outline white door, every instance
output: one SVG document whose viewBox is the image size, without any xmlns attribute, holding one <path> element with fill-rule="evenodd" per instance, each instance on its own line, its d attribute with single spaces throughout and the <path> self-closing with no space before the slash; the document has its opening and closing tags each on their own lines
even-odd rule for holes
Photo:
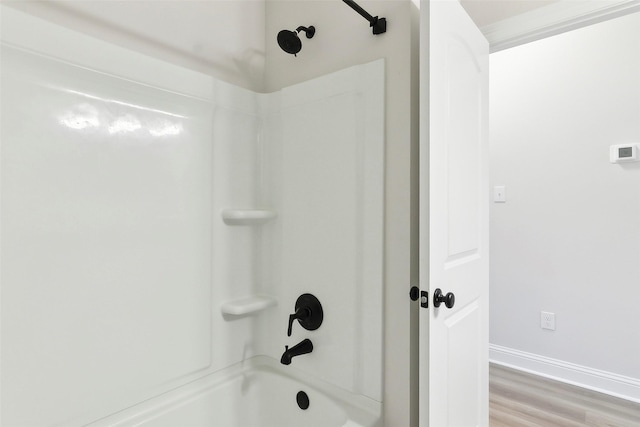
<svg viewBox="0 0 640 427">
<path fill-rule="evenodd" d="M 461 6 L 456 0 L 421 1 L 421 61 L 420 228 L 420 288 L 428 293 L 428 308 L 420 308 L 420 427 L 460 427 L 488 425 L 488 206 L 489 201 L 488 144 L 488 43 Z M 433 298 L 438 288 L 443 292 L 443 301 L 450 292 L 456 297 L 449 309 L 444 301 L 437 308 Z"/>
</svg>

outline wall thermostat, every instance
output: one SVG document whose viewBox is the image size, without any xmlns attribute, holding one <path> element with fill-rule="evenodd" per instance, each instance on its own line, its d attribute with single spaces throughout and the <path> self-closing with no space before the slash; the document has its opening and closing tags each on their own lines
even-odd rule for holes
<svg viewBox="0 0 640 427">
<path fill-rule="evenodd" d="M 638 144 L 635 143 L 631 144 L 624 144 L 614 145 L 610 146 L 610 162 L 613 163 L 632 162 L 640 160 L 638 149 Z"/>
</svg>

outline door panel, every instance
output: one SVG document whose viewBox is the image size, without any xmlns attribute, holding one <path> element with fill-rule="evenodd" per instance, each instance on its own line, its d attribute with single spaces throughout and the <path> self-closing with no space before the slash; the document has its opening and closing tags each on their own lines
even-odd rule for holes
<svg viewBox="0 0 640 427">
<path fill-rule="evenodd" d="M 472 255 L 476 255 L 480 245 L 479 203 L 480 165 L 478 161 L 482 142 L 478 138 L 481 128 L 479 102 L 483 94 L 479 93 L 481 75 L 472 52 L 463 40 L 454 39 L 448 41 L 445 73 L 447 93 L 446 98 L 448 103 L 443 133 L 445 146 L 447 191 L 446 191 L 448 215 L 448 262 Z"/>
<path fill-rule="evenodd" d="M 488 214 L 489 191 L 488 170 L 488 43 L 456 0 L 440 0 L 421 3 L 421 139 L 420 287 L 429 292 L 430 301 L 429 308 L 420 312 L 420 427 L 446 427 L 487 426 L 488 422 Z M 450 309 L 443 304 L 436 308 L 432 296 L 438 287 L 445 294 L 452 292 L 455 296 L 455 304 Z"/>
</svg>

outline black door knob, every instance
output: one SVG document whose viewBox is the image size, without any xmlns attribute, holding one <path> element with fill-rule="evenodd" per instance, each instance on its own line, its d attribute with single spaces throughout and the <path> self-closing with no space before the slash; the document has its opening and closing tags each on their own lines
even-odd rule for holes
<svg viewBox="0 0 640 427">
<path fill-rule="evenodd" d="M 440 288 L 437 288 L 434 293 L 434 306 L 439 307 L 441 303 L 444 303 L 447 308 L 452 308 L 455 303 L 455 295 L 450 292 L 445 295 L 442 292 Z"/>
</svg>

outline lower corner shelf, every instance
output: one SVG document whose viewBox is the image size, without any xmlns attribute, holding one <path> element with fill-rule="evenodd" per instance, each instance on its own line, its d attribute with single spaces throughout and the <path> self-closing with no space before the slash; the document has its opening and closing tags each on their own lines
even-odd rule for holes
<svg viewBox="0 0 640 427">
<path fill-rule="evenodd" d="M 277 301 L 272 297 L 264 295 L 254 295 L 249 297 L 228 301 L 221 306 L 221 310 L 223 314 L 230 315 L 239 316 L 255 314 L 268 308 L 277 305 Z"/>
<path fill-rule="evenodd" d="M 265 223 L 276 218 L 277 216 L 277 212 L 272 210 L 262 209 L 224 209 L 222 212 L 222 218 L 226 225 L 257 225 Z"/>
</svg>

